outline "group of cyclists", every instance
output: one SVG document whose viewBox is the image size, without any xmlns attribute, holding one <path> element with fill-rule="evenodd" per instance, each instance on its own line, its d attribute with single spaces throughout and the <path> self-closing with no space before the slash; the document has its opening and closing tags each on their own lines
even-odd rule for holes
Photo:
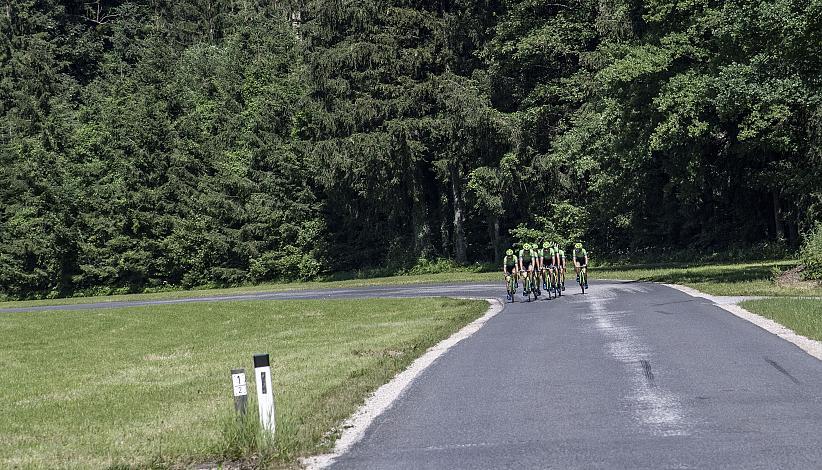
<svg viewBox="0 0 822 470">
<path fill-rule="evenodd" d="M 532 294 L 535 299 L 541 295 L 541 290 L 545 290 L 550 298 L 552 294 L 556 297 L 562 294 L 565 289 L 566 259 L 565 251 L 556 243 L 545 241 L 541 244 L 524 243 L 516 255 L 513 248 L 507 250 L 504 258 L 502 267 L 508 292 L 507 299 L 513 301 L 520 279 L 523 285 L 523 296 L 529 300 Z M 571 257 L 573 261 L 577 281 L 584 290 L 588 288 L 587 277 L 588 252 L 578 241 L 574 246 Z"/>
</svg>

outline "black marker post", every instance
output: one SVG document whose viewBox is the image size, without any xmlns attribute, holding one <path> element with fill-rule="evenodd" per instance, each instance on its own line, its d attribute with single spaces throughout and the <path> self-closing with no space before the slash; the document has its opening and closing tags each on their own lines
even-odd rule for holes
<svg viewBox="0 0 822 470">
<path fill-rule="evenodd" d="M 253 357 L 255 371 L 258 406 L 261 424 L 263 429 L 267 430 L 273 434 L 275 430 L 275 407 L 272 387 L 270 363 L 268 354 L 255 354 Z"/>
</svg>

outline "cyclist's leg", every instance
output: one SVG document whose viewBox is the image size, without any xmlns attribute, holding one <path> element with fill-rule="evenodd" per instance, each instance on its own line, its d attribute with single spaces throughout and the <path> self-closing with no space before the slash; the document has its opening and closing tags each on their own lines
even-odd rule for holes
<svg viewBox="0 0 822 470">
<path fill-rule="evenodd" d="M 566 266 L 564 262 L 560 268 L 561 284 L 561 289 L 564 291 L 565 287 Z"/>
</svg>

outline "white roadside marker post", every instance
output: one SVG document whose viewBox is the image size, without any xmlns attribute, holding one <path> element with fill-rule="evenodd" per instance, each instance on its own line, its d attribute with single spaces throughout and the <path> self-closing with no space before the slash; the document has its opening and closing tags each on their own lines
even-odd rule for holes
<svg viewBox="0 0 822 470">
<path fill-rule="evenodd" d="M 232 369 L 231 372 L 232 377 L 233 391 L 235 410 L 239 418 L 243 418 L 246 414 L 247 406 L 247 386 L 245 369 Z"/>
<path fill-rule="evenodd" d="M 253 357 L 255 370 L 257 397 L 260 420 L 262 428 L 273 434 L 275 430 L 275 410 L 274 397 L 272 388 L 270 362 L 268 354 L 255 354 Z"/>
</svg>

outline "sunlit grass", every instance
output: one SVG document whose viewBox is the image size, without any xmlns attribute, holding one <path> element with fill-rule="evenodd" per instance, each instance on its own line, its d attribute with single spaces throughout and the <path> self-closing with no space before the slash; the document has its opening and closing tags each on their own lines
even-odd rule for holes
<svg viewBox="0 0 822 470">
<path fill-rule="evenodd" d="M 429 347 L 486 311 L 485 301 L 430 299 L 403 299 L 315 301 L 259 301 L 169 305 L 135 308 L 0 314 L 0 405 L 0 468 L 104 468 L 114 464 L 143 465 L 217 460 L 255 451 L 278 465 L 293 462 L 296 457 L 321 450 L 332 441 L 322 437 L 357 407 L 368 393 L 389 379 Z M 258 352 L 270 352 L 277 403 L 278 431 L 269 449 L 255 444 L 246 433 L 225 428 L 232 409 L 230 369 L 244 366 L 252 378 L 251 356 Z"/>
<path fill-rule="evenodd" d="M 797 333 L 812 339 L 822 340 L 822 300 L 816 299 L 789 299 L 776 298 L 748 301 L 741 303 L 742 307 L 754 313 L 771 319 L 789 328 Z"/>
<path fill-rule="evenodd" d="M 689 266 L 685 265 L 665 266 L 638 266 L 618 268 L 593 269 L 589 272 L 592 278 L 605 279 L 618 279 L 650 281 L 685 285 L 713 295 L 754 296 L 822 296 L 822 288 L 802 285 L 792 286 L 777 286 L 773 280 L 774 274 L 797 265 L 797 261 L 765 261 L 752 263 L 720 264 Z"/>
</svg>

